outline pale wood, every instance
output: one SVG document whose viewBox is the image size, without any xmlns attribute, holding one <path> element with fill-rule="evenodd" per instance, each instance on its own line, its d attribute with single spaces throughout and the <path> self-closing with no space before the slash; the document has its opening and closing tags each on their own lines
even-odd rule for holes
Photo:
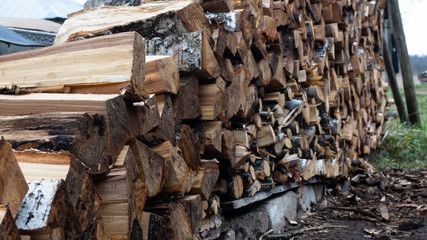
<svg viewBox="0 0 427 240">
<path fill-rule="evenodd" d="M 173 59 L 173 57 L 169 56 L 146 56 L 145 63 L 145 78 L 144 89 L 147 93 L 152 94 L 170 93 L 177 94 L 180 86 L 179 74 L 178 69 Z"/>
<path fill-rule="evenodd" d="M 13 86 L 26 89 L 37 88 L 41 91 L 45 88 L 59 85 L 60 92 L 65 87 L 72 89 L 74 88 L 91 86 L 95 92 L 98 85 L 115 84 L 119 87 L 96 93 L 119 93 L 120 89 L 129 85 L 136 93 L 143 93 L 145 70 L 144 72 L 145 52 L 145 48 L 144 39 L 138 34 L 134 32 L 123 33 L 71 43 L 12 54 L 0 57 L 0 62 L 2 66 L 2 77 L 3 87 L 10 88 Z"/>
<path fill-rule="evenodd" d="M 213 121 L 215 122 L 205 122 L 204 125 L 204 136 L 205 154 L 209 152 L 212 153 L 219 153 L 221 152 L 222 142 L 222 131 L 221 133 L 222 127 L 222 122 L 218 121 Z"/>
<path fill-rule="evenodd" d="M 151 35 L 162 29 L 168 33 L 177 31 L 180 32 L 194 32 L 202 29 L 209 39 L 210 31 L 202 9 L 198 3 L 190 0 L 191 1 L 181 1 L 153 2 L 142 4 L 139 6 L 102 7 L 96 8 L 85 9 L 70 15 L 64 23 L 59 31 L 55 40 L 55 45 L 61 44 L 77 38 L 88 36 L 108 34 L 109 31 L 118 32 L 137 30 L 144 38 L 155 37 Z M 168 16 L 172 21 L 176 21 L 178 26 L 172 25 L 171 30 L 167 24 L 163 25 L 162 22 L 168 19 Z M 173 13 L 170 16 L 165 15 L 169 12 Z M 150 22 L 158 23 L 151 26 Z"/>
</svg>

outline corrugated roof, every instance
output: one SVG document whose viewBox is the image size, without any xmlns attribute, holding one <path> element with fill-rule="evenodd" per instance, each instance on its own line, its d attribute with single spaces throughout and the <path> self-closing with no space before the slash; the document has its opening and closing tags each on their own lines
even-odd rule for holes
<svg viewBox="0 0 427 240">
<path fill-rule="evenodd" d="M 61 18 L 67 18 L 68 13 L 69 14 L 80 10 L 84 8 L 81 4 L 73 0 L 0 0 L 0 17 L 30 18 L 44 19 Z"/>
</svg>

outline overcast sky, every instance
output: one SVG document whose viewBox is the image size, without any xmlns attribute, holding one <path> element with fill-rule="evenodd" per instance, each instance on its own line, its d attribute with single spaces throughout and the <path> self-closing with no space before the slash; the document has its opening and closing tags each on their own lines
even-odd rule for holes
<svg viewBox="0 0 427 240">
<path fill-rule="evenodd" d="M 426 31 L 427 23 L 427 0 L 399 0 L 399 3 L 403 19 L 404 27 L 409 54 L 412 55 L 418 54 L 419 55 L 427 55 L 427 29 Z M 86 0 L 75 0 L 83 5 Z"/>
<path fill-rule="evenodd" d="M 427 25 L 427 0 L 400 0 L 399 3 L 402 16 L 408 49 L 410 55 L 416 55 L 414 54 L 423 55 L 427 55 L 427 33 L 426 29 Z"/>
</svg>

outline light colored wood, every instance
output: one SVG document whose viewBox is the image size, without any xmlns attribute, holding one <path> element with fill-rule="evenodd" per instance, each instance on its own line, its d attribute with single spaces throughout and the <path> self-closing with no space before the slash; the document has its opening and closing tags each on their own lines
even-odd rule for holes
<svg viewBox="0 0 427 240">
<path fill-rule="evenodd" d="M 11 145 L 2 137 L 0 139 L 0 204 L 9 206 L 10 212 L 14 217 L 19 207 L 28 190 L 28 187 L 25 178 L 13 152 Z"/>
<path fill-rule="evenodd" d="M 199 85 L 199 97 L 200 105 L 202 113 L 201 119 L 204 120 L 215 120 L 223 110 L 223 94 L 216 84 L 203 84 Z"/>
<path fill-rule="evenodd" d="M 11 88 L 16 85 L 20 88 L 26 89 L 59 86 L 72 88 L 82 86 L 90 86 L 110 84 L 121 85 L 112 92 L 103 92 L 106 93 L 119 93 L 123 83 L 139 93 L 143 93 L 144 81 L 144 76 L 145 48 L 144 39 L 138 34 L 134 32 L 123 33 L 111 35 L 100 38 L 96 38 L 78 42 L 32 50 L 8 55 L 0 57 L 2 79 L 3 87 Z"/>
<path fill-rule="evenodd" d="M 205 122 L 204 125 L 204 136 L 205 154 L 209 152 L 212 153 L 220 153 L 222 148 L 222 131 L 221 133 L 222 127 L 222 122 L 220 121 L 216 121 L 212 122 Z"/>
<path fill-rule="evenodd" d="M 67 176 L 69 172 L 72 159 L 71 155 L 67 153 L 53 153 L 37 151 L 16 151 L 15 155 L 26 181 L 47 180 L 61 179 L 66 180 Z"/>
<path fill-rule="evenodd" d="M 202 9 L 199 4 L 193 1 L 186 1 L 153 2 L 142 4 L 138 6 L 102 7 L 86 9 L 80 11 L 69 15 L 59 31 L 55 40 L 55 45 L 61 44 L 80 37 L 106 34 L 110 31 L 129 31 L 141 29 L 140 32 L 144 38 L 148 38 L 153 32 L 161 30 L 168 32 L 170 31 L 187 32 L 194 32 L 202 29 L 209 39 L 210 33 L 208 28 L 207 21 Z M 170 17 L 172 21 L 176 21 L 178 26 L 172 25 L 172 30 L 168 24 L 161 24 Z M 152 22 L 157 22 L 158 25 L 146 26 Z M 164 15 L 169 12 L 174 13 L 167 17 Z"/>
<path fill-rule="evenodd" d="M 276 141 L 276 137 L 273 129 L 271 125 L 266 125 L 257 131 L 257 135 L 258 145 L 260 147 L 264 147 L 275 143 Z"/>
<path fill-rule="evenodd" d="M 146 56 L 145 63 L 145 80 L 144 89 L 147 93 L 152 94 L 159 94 L 168 92 L 170 93 L 177 94 L 180 86 L 179 74 L 178 69 L 173 59 L 173 57 L 169 56 Z"/>
</svg>

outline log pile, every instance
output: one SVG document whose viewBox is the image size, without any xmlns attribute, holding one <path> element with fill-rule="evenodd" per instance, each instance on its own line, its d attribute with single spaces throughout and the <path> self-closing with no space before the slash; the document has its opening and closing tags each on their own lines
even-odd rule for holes
<svg viewBox="0 0 427 240">
<path fill-rule="evenodd" d="M 70 15 L 59 31 L 54 46 L 0 57 L 1 93 L 14 93 L 0 96 L 0 133 L 8 142 L 1 140 L 0 163 L 0 203 L 9 207 L 0 207 L 0 231 L 13 240 L 17 229 L 21 235 L 30 235 L 32 239 L 46 238 L 51 239 L 215 239 L 221 235 L 221 202 L 253 197 L 260 192 L 268 192 L 291 181 L 301 184 L 317 175 L 326 178 L 346 177 L 351 167 L 367 165 L 365 158 L 379 145 L 384 119 L 387 87 L 382 78 L 383 63 L 381 55 L 383 1 L 327 0 L 297 0 L 291 1 L 255 0 L 181 0 L 177 1 L 152 1 L 136 6 L 99 7 L 86 9 Z M 17 176 L 14 183 L 2 176 L 5 171 Z"/>
</svg>

